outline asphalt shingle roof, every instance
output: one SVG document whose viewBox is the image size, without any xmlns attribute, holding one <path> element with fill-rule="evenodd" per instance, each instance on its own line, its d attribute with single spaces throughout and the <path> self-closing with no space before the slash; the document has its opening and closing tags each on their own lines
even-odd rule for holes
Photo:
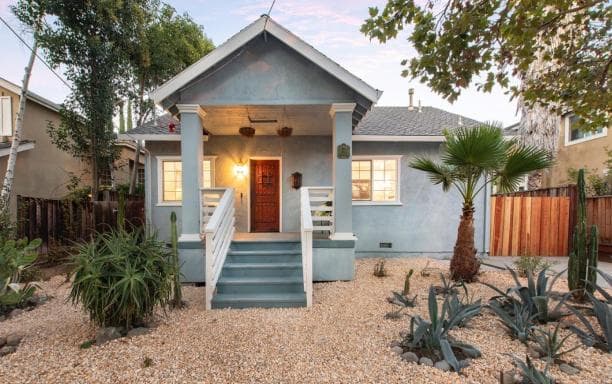
<svg viewBox="0 0 612 384">
<path fill-rule="evenodd" d="M 442 136 L 445 129 L 454 129 L 460 126 L 471 127 L 480 124 L 478 121 L 433 107 L 414 108 L 410 110 L 405 106 L 392 107 L 388 106 L 376 106 L 370 110 L 354 130 L 353 135 L 405 136 Z M 151 135 L 162 134 L 169 134 L 169 123 L 175 123 L 175 134 L 180 134 L 180 121 L 169 114 L 165 114 L 127 132 L 126 135 L 135 134 Z"/>
<path fill-rule="evenodd" d="M 405 106 L 380 106 L 372 108 L 358 125 L 354 131 L 354 135 L 408 136 L 442 136 L 445 129 L 454 129 L 459 127 L 461 118 L 461 125 L 469 127 L 481 124 L 478 121 L 433 107 L 415 107 L 412 111 Z"/>
</svg>

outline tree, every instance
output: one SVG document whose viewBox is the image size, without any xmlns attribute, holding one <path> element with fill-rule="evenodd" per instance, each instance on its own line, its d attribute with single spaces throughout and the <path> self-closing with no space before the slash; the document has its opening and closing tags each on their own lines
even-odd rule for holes
<svg viewBox="0 0 612 384">
<path fill-rule="evenodd" d="M 361 27 L 361 31 L 371 38 L 386 42 L 410 25 L 409 39 L 419 56 L 402 62 L 408 67 L 401 74 L 420 80 L 452 102 L 460 96 L 462 90 L 475 83 L 479 90 L 490 91 L 495 84 L 505 87 L 513 97 L 520 96 L 527 107 L 542 106 L 559 115 L 570 110 L 581 119 L 584 129 L 593 129 L 608 125 L 612 116 L 612 88 L 610 84 L 610 75 L 612 71 L 612 4 L 605 0 L 476 1 L 458 0 L 435 1 L 427 0 L 422 6 L 411 0 L 389 0 L 382 12 L 376 7 L 369 8 L 370 16 Z M 522 80 L 522 84 L 510 84 L 513 77 Z M 541 65 L 531 65 L 541 59 Z"/>
<path fill-rule="evenodd" d="M 0 216 L 7 216 L 5 211 L 8 210 L 14 178 L 14 174 L 16 163 L 23 127 L 29 83 L 38 48 L 38 39 L 37 35 L 41 28 L 41 23 L 45 13 L 44 2 L 39 3 L 25 0 L 20 0 L 16 6 L 12 7 L 13 13 L 18 14 L 23 13 L 28 15 L 28 25 L 33 26 L 32 30 L 34 39 L 28 62 L 24 72 L 22 83 L 19 106 L 10 150 L 4 179 L 0 196 Z"/>
<path fill-rule="evenodd" d="M 411 167 L 428 173 L 431 181 L 435 184 L 440 184 L 445 192 L 454 187 L 463 198 L 462 213 L 459 224 L 457 238 L 450 266 L 451 276 L 454 280 L 472 281 L 479 270 L 474 238 L 474 198 L 490 183 L 496 184 L 502 192 L 516 190 L 523 176 L 532 171 L 545 168 L 551 165 L 548 152 L 533 146 L 521 144 L 516 140 L 505 140 L 500 126 L 493 124 L 486 124 L 472 128 L 462 127 L 452 131 L 446 131 L 444 135 L 446 140 L 442 146 L 441 163 L 425 157 L 416 157 L 409 162 Z"/>
<path fill-rule="evenodd" d="M 66 76 L 73 86 L 72 91 L 60 110 L 60 126 L 49 125 L 48 131 L 53 141 L 58 147 L 87 162 L 90 166 L 92 181 L 92 199 L 97 199 L 100 172 L 113 163 L 117 155 L 112 119 L 124 86 L 125 75 L 129 68 L 128 46 L 135 41 L 135 28 L 142 16 L 147 0 L 103 1 L 69 0 L 32 0 L 33 3 L 41 4 L 45 2 L 47 14 L 38 35 L 40 45 L 50 63 L 57 68 L 61 66 Z M 32 22 L 28 12 L 16 14 L 22 23 L 28 24 Z"/>
<path fill-rule="evenodd" d="M 128 103 L 128 129 L 131 128 L 132 119 L 131 114 L 131 102 L 135 105 L 136 126 L 140 126 L 151 117 L 155 109 L 154 102 L 146 96 L 153 90 L 214 49 L 212 41 L 205 36 L 201 27 L 192 20 L 187 14 L 178 15 L 173 7 L 153 1 L 138 32 L 139 44 L 134 45 L 135 49 L 131 56 L 130 99 Z M 135 187 L 141 146 L 141 142 L 137 140 L 137 148 L 135 152 L 134 165 L 131 173 L 129 193 L 133 193 Z"/>
</svg>

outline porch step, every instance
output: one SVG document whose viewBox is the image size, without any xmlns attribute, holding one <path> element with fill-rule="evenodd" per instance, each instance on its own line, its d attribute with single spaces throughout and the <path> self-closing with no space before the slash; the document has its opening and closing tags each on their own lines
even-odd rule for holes
<svg viewBox="0 0 612 384">
<path fill-rule="evenodd" d="M 230 294 L 217 294 L 213 299 L 212 304 L 212 308 L 245 308 L 258 307 L 263 308 L 286 307 L 306 307 L 306 300 L 305 293 L 287 293 L 265 294 L 244 294 L 240 295 Z"/>
<path fill-rule="evenodd" d="M 246 241 L 233 241 L 231 245 L 219 278 L 216 289 L 216 293 L 212 301 L 212 308 L 282 307 L 298 307 L 307 305 L 304 291 L 301 255 L 301 243 L 293 241 L 268 241 L 264 242 Z"/>
</svg>

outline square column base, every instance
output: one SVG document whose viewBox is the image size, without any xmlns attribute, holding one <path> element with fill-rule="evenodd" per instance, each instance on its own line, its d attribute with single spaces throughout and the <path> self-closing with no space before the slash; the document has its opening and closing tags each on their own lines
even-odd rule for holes
<svg viewBox="0 0 612 384">
<path fill-rule="evenodd" d="M 350 240 L 354 241 L 357 240 L 357 239 L 353 233 L 346 233 L 336 232 L 332 234 L 331 234 L 329 238 L 331 240 Z"/>
<path fill-rule="evenodd" d="M 180 234 L 178 241 L 178 246 L 179 260 L 181 275 L 181 281 L 188 283 L 205 283 L 205 261 L 204 246 L 199 234 Z"/>
</svg>

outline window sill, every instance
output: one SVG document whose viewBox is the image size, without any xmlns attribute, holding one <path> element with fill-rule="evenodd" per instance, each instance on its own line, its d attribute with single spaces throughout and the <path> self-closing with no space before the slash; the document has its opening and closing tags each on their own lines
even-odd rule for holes
<svg viewBox="0 0 612 384">
<path fill-rule="evenodd" d="M 401 206 L 403 205 L 401 201 L 387 202 L 366 201 L 352 201 L 352 205 L 355 206 Z"/>
<path fill-rule="evenodd" d="M 574 140 L 568 141 L 565 142 L 565 146 L 570 146 L 586 142 L 597 139 L 606 137 L 607 135 L 607 130 L 605 130 L 601 133 L 597 134 L 583 138 Z"/>
<path fill-rule="evenodd" d="M 158 202 L 156 205 L 156 206 L 161 207 L 181 207 L 183 203 L 179 202 Z"/>
</svg>

